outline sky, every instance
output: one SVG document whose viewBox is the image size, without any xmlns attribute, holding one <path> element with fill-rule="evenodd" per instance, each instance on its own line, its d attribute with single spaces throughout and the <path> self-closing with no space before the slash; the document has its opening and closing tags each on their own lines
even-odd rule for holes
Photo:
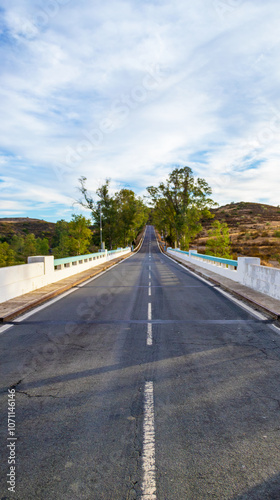
<svg viewBox="0 0 280 500">
<path fill-rule="evenodd" d="M 94 0 L 12 0 L 0 0 L 0 186 L 0 217 L 34 217 L 55 222 L 60 219 L 70 220 L 72 213 L 86 213 L 74 202 L 79 198 L 78 179 L 84 175 L 87 179 L 87 187 L 93 193 L 107 178 L 111 179 L 111 193 L 122 188 L 132 189 L 140 196 L 147 195 L 146 187 L 163 182 L 174 167 L 191 166 L 195 176 L 205 178 L 213 190 L 213 198 L 219 205 L 241 201 L 280 205 L 280 34 L 280 7 L 279 0 L 161 0 Z"/>
</svg>

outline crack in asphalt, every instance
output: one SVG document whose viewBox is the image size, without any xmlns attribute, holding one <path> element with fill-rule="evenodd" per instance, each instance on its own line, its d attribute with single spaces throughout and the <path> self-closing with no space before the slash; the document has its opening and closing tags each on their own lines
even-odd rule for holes
<svg viewBox="0 0 280 500">
<path fill-rule="evenodd" d="M 49 397 L 59 399 L 64 399 L 67 397 L 65 396 L 47 395 L 34 395 L 27 393 L 29 392 L 23 391 L 17 391 L 17 394 L 23 394 L 29 397 L 30 398 L 47 398 Z"/>
<path fill-rule="evenodd" d="M 268 396 L 258 394 L 257 392 L 252 390 L 251 392 L 257 396 L 258 398 L 263 399 L 264 399 L 276 402 L 278 406 L 279 410 L 280 408 L 280 400 L 276 398 L 271 397 L 273 396 L 266 395 Z"/>
</svg>

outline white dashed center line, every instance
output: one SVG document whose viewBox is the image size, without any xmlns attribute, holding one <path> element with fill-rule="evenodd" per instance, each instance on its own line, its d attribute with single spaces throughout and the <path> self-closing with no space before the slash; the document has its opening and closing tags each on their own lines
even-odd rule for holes
<svg viewBox="0 0 280 500">
<path fill-rule="evenodd" d="M 153 382 L 150 381 L 145 383 L 144 396 L 144 422 L 143 429 L 144 433 L 143 440 L 143 449 L 142 464 L 143 470 L 142 493 L 142 500 L 156 500 L 156 481 L 155 458 L 155 436 L 154 413 L 154 405 Z"/>
<path fill-rule="evenodd" d="M 153 341 L 152 338 L 152 324 L 150 323 L 148 323 L 147 328 L 147 345 L 150 346 L 151 346 Z M 150 302 L 148 305 L 148 321 L 151 321 L 152 319 L 152 305 Z"/>
</svg>

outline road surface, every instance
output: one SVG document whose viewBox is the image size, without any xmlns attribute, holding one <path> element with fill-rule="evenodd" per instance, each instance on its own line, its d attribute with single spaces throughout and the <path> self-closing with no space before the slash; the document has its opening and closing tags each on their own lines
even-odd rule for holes
<svg viewBox="0 0 280 500">
<path fill-rule="evenodd" d="M 13 322 L 8 329 L 0 328 L 1 386 L 0 403 L 1 425 L 1 499 L 35 500 L 119 500 L 144 499 L 148 500 L 253 499 L 280 499 L 280 332 L 268 322 L 252 314 L 225 296 L 214 286 L 202 280 L 161 253 L 158 248 L 153 228 L 148 226 L 141 250 L 115 267 Z M 11 466 L 7 462 L 11 451 L 16 454 L 16 493 L 8 491 L 7 476 Z M 15 437 L 8 434 L 8 401 L 15 401 Z M 15 396 L 8 398 L 8 388 L 15 388 Z M 9 431 L 13 429 L 11 417 Z M 6 446 L 15 443 L 14 449 Z"/>
</svg>

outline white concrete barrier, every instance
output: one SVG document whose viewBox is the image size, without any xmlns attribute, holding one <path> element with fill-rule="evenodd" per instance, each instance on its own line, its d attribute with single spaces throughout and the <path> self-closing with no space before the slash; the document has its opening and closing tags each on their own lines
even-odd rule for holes
<svg viewBox="0 0 280 500">
<path fill-rule="evenodd" d="M 243 258 L 240 268 L 240 270 L 238 265 L 238 269 L 240 276 L 240 283 L 252 288 L 272 297 L 280 300 L 280 269 L 271 267 L 262 266 L 259 259 L 254 259 L 255 261 L 258 260 L 260 262 L 252 262 L 252 258 Z"/>
<path fill-rule="evenodd" d="M 226 265 L 223 263 L 215 262 L 208 260 L 206 254 L 204 258 L 197 257 L 195 250 L 191 250 L 189 254 L 174 249 L 168 248 L 166 253 L 184 261 L 191 262 L 205 269 L 207 269 L 232 280 L 240 283 L 274 298 L 280 300 L 280 269 L 268 267 L 260 265 L 260 259 L 253 257 L 238 257 L 237 266 Z"/>
<path fill-rule="evenodd" d="M 0 303 L 22 295 L 63 279 L 91 268 L 125 254 L 130 253 L 130 248 L 116 250 L 112 253 L 106 251 L 99 254 L 93 254 L 64 259 L 59 259 L 62 263 L 55 269 L 53 256 L 36 256 L 28 258 L 28 264 L 0 268 Z M 71 262 L 66 261 L 71 260 Z"/>
</svg>

